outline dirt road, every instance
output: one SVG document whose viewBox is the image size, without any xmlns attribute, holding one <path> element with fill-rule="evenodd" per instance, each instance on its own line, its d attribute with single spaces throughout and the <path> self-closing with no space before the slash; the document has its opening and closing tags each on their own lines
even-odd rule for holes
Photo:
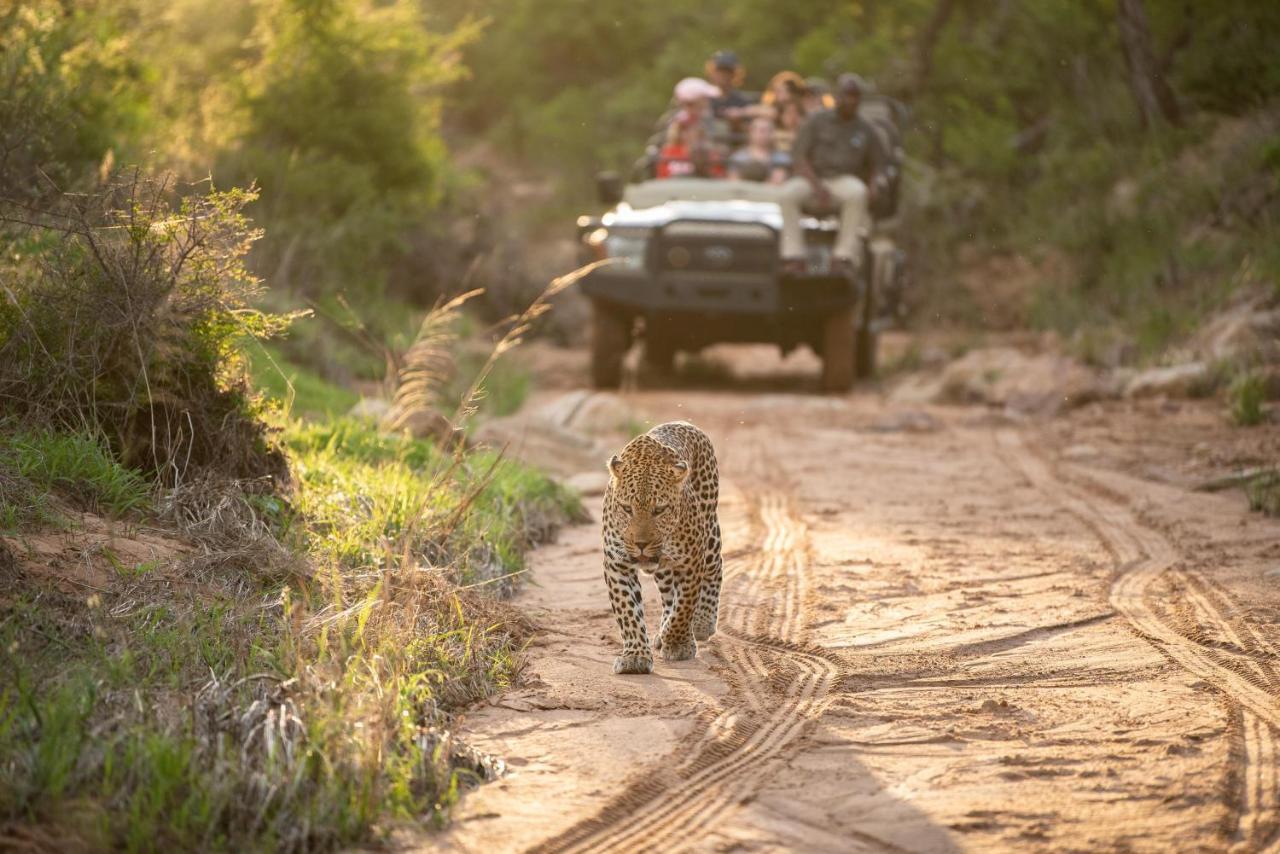
<svg viewBox="0 0 1280 854">
<path fill-rule="evenodd" d="M 632 392 L 624 396 L 645 421 L 688 418 L 713 436 L 725 477 L 726 578 L 719 631 L 692 662 L 659 663 L 651 677 L 614 677 L 615 631 L 601 579 L 598 525 L 580 525 L 534 556 L 533 582 L 518 599 L 540 625 L 523 686 L 468 716 L 464 727 L 472 743 L 507 759 L 510 774 L 467 795 L 444 844 L 472 851 L 793 850 L 1273 850 L 1280 846 L 1280 523 L 1249 514 L 1239 496 L 1202 494 L 1136 474 L 1126 465 L 1158 417 L 1100 412 L 1071 421 L 1021 422 L 979 409 L 894 411 L 865 391 L 843 399 L 734 388 Z M 651 624 L 659 601 L 650 585 L 646 601 Z"/>
</svg>

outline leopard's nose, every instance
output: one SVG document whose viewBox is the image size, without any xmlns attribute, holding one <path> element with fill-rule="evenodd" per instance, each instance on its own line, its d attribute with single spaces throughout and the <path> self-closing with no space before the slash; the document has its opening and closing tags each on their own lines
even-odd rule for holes
<svg viewBox="0 0 1280 854">
<path fill-rule="evenodd" d="M 635 546 L 638 552 L 644 554 L 648 549 L 651 544 L 651 541 L 647 541 L 635 540 Z"/>
</svg>

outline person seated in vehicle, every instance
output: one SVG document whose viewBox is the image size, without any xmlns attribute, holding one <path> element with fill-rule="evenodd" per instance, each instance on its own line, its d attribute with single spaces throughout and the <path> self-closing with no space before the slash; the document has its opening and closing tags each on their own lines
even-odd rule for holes
<svg viewBox="0 0 1280 854">
<path fill-rule="evenodd" d="M 747 145 L 735 152 L 728 160 L 728 175 L 731 179 L 779 184 L 787 178 L 791 159 L 775 147 L 773 121 L 765 116 L 757 116 L 749 125 Z"/>
<path fill-rule="evenodd" d="M 752 108 L 757 100 L 739 89 L 745 79 L 746 71 L 733 51 L 721 50 L 713 54 L 705 63 L 705 72 L 709 80 L 720 89 L 720 94 L 711 100 L 711 109 L 714 117 L 726 123 L 731 143 L 739 141 L 743 138 L 746 123 L 752 116 Z"/>
<path fill-rule="evenodd" d="M 800 75 L 792 71 L 783 71 L 774 75 L 762 96 L 759 104 L 749 109 L 752 115 L 757 117 L 762 116 L 770 118 L 774 123 L 776 147 L 783 152 L 789 152 L 795 133 L 807 112 L 804 107 L 805 85 Z"/>
<path fill-rule="evenodd" d="M 765 115 L 776 119 L 785 104 L 802 100 L 805 93 L 805 84 L 803 78 L 794 71 L 783 70 L 774 75 L 769 82 L 757 106 L 749 108 L 752 115 Z"/>
<path fill-rule="evenodd" d="M 834 99 L 831 94 L 830 84 L 823 77 L 814 76 L 804 79 L 804 92 L 801 100 L 804 112 L 808 114 L 834 106 Z"/>
<path fill-rule="evenodd" d="M 883 159 L 874 131 L 857 113 L 866 84 L 856 74 L 841 74 L 835 88 L 835 107 L 809 116 L 800 128 L 792 150 L 793 176 L 780 188 L 779 201 L 782 217 L 781 255 L 787 272 L 797 274 L 805 270 L 805 246 L 800 222 L 802 205 L 809 204 L 827 210 L 839 205 L 840 224 L 833 250 L 833 272 L 849 276 L 862 261 L 862 242 L 870 227 L 869 203 Z"/>
<path fill-rule="evenodd" d="M 801 100 L 797 99 L 783 103 L 779 109 L 775 123 L 775 146 L 782 152 L 788 155 L 789 159 L 797 134 L 807 115 Z"/>
<path fill-rule="evenodd" d="M 719 88 L 700 78 L 682 79 L 674 88 L 674 97 L 679 108 L 667 126 L 664 143 L 659 151 L 655 173 L 657 178 L 687 177 L 697 176 L 710 177 L 723 177 L 724 170 L 722 153 L 711 139 L 713 118 L 710 105 L 712 100 L 721 93 Z"/>
</svg>

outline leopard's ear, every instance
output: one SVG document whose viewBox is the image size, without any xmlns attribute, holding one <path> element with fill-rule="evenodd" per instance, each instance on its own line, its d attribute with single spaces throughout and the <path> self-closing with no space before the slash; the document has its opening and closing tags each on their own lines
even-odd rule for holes
<svg viewBox="0 0 1280 854">
<path fill-rule="evenodd" d="M 621 478 L 621 458 L 617 455 L 612 455 L 608 462 L 608 468 L 611 474 L 616 478 Z"/>
<path fill-rule="evenodd" d="M 677 460 L 672 465 L 672 470 L 676 477 L 678 482 L 682 482 L 689 474 L 689 467 L 688 463 L 682 460 Z"/>
</svg>

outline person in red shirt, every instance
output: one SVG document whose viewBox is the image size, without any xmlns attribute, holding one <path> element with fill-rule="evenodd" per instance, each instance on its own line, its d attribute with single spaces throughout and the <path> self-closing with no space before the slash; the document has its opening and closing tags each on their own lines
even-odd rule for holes
<svg viewBox="0 0 1280 854">
<path fill-rule="evenodd" d="M 723 177 L 725 173 L 723 158 L 717 157 L 716 147 L 710 144 L 710 124 L 713 119 L 710 108 L 711 99 L 719 96 L 721 90 L 702 78 L 684 78 L 676 85 L 674 95 L 680 107 L 668 126 L 665 143 L 659 152 L 655 173 L 657 178 L 692 177 L 696 176 Z"/>
</svg>

